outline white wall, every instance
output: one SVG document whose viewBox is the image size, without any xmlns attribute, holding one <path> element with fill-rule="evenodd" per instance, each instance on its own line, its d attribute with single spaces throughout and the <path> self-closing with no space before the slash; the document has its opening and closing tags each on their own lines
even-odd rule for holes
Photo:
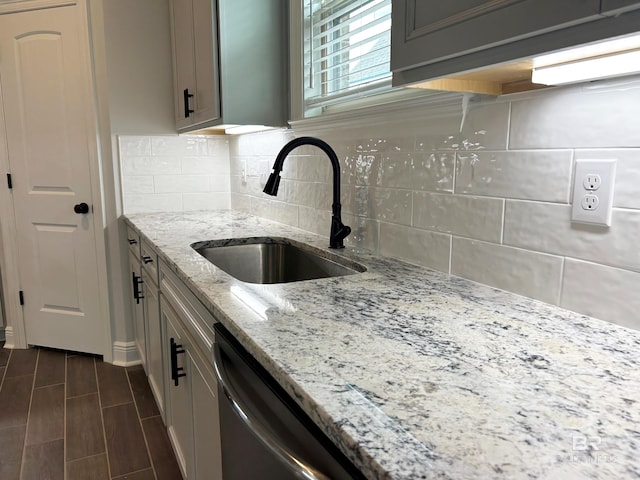
<svg viewBox="0 0 640 480">
<path fill-rule="evenodd" d="M 488 284 L 640 330 L 640 254 L 637 247 L 640 236 L 640 132 L 636 109 L 640 102 L 640 77 L 630 79 L 608 81 L 472 102 L 461 130 L 462 110 L 406 111 L 406 119 L 373 126 L 362 125 L 301 132 L 321 137 L 334 147 L 341 161 L 343 218 L 354 230 L 347 242 L 391 256 Z M 319 151 L 307 146 L 295 150 L 285 163 L 279 196 L 273 199 L 260 192 L 279 148 L 295 134 L 289 130 L 233 137 L 230 146 L 232 207 L 328 236 L 331 204 L 330 164 Z M 615 158 L 618 162 L 612 227 L 606 228 L 584 226 L 569 222 L 574 159 L 582 158 Z"/>
</svg>

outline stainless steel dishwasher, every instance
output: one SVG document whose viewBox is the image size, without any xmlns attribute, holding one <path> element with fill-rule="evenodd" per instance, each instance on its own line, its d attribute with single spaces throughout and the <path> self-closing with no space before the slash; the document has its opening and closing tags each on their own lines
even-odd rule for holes
<svg viewBox="0 0 640 480">
<path fill-rule="evenodd" d="M 301 479 L 313 480 L 336 479 L 361 479 L 365 478 L 320 430 L 269 374 L 237 341 L 221 324 L 215 324 L 214 364 L 218 382 L 220 428 L 221 432 L 223 476 L 225 480 L 270 479 L 276 480 Z"/>
</svg>

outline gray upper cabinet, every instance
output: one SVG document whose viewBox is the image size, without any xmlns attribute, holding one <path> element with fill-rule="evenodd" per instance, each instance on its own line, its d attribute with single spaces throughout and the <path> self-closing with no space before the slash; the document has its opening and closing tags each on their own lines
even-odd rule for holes
<svg viewBox="0 0 640 480">
<path fill-rule="evenodd" d="M 546 52 L 633 31 L 638 28 L 637 18 L 605 17 L 601 8 L 618 9 L 640 3 L 636 0 L 494 0 L 449 0 L 445 2 L 437 0 L 393 0 L 391 68 L 394 74 L 394 85 L 401 85 L 463 72 L 501 63 L 524 58 Z"/>
<path fill-rule="evenodd" d="M 285 0 L 171 0 L 171 6 L 175 117 L 178 131 L 183 132 L 226 124 L 251 124 L 277 126 L 285 125 L 288 118 L 288 80 L 287 65 L 288 39 L 287 4 Z"/>
</svg>

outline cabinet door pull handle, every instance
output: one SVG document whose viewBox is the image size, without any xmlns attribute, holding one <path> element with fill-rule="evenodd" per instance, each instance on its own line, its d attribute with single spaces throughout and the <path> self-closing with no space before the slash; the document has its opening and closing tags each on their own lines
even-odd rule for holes
<svg viewBox="0 0 640 480">
<path fill-rule="evenodd" d="M 190 114 L 194 112 L 194 110 L 190 109 L 189 106 L 189 99 L 193 97 L 194 95 L 189 93 L 189 89 L 187 88 L 188 89 L 184 89 L 183 93 L 184 105 L 184 114 L 185 118 L 189 118 Z"/>
<path fill-rule="evenodd" d="M 153 261 L 152 257 L 148 256 L 142 256 L 142 259 L 145 264 L 153 263 Z"/>
<path fill-rule="evenodd" d="M 133 245 L 137 244 L 137 240 L 133 239 L 128 239 L 128 243 L 131 245 Z"/>
<path fill-rule="evenodd" d="M 133 292 L 133 296 L 136 301 L 136 304 L 139 304 L 141 299 L 145 298 L 140 289 L 140 286 L 143 282 L 142 278 L 137 276 L 135 272 L 132 273 Z"/>
<path fill-rule="evenodd" d="M 175 342 L 174 338 L 170 338 L 171 372 L 171 377 L 174 382 L 175 387 L 179 385 L 179 378 L 187 376 L 183 367 L 178 367 L 177 355 L 185 353 L 183 346 Z"/>
</svg>

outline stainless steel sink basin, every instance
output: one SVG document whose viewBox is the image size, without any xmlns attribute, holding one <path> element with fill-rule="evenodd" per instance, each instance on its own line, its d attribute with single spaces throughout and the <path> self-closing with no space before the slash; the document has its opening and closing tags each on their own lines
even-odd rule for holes
<svg viewBox="0 0 640 480">
<path fill-rule="evenodd" d="M 284 283 L 354 274 L 366 271 L 366 267 L 326 251 L 284 238 L 246 238 L 227 240 L 198 242 L 190 245 L 203 257 L 236 279 L 249 283 L 263 284 Z"/>
</svg>

